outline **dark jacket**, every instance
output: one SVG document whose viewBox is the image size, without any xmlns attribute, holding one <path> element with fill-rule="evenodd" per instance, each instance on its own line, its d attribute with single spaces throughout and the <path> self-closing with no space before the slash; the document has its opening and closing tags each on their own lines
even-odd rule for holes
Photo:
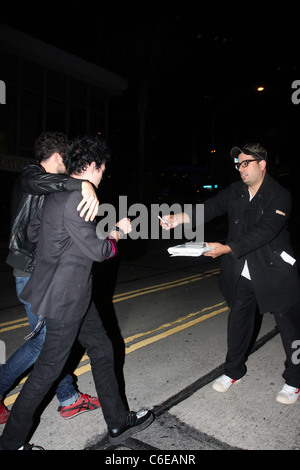
<svg viewBox="0 0 300 470">
<path fill-rule="evenodd" d="M 38 232 L 38 244 L 35 268 L 33 273 L 21 294 L 22 299 L 30 303 L 33 313 L 50 318 L 68 321 L 78 320 L 84 316 L 90 303 L 91 297 L 92 280 L 90 275 L 93 261 L 101 262 L 115 255 L 117 251 L 115 240 L 99 239 L 96 234 L 96 223 L 91 221 L 87 222 L 80 215 L 76 208 L 81 200 L 81 194 L 77 191 L 52 194 L 48 196 L 42 214 L 40 226 L 36 224 L 37 218 L 30 228 L 33 232 L 29 234 L 30 238 Z"/>
<path fill-rule="evenodd" d="M 281 256 L 282 251 L 293 256 L 287 224 L 291 211 L 291 195 L 288 191 L 266 173 L 263 183 L 254 198 L 249 202 L 249 194 L 248 187 L 241 181 L 232 184 L 204 204 L 204 211 L 205 223 L 218 216 L 228 213 L 228 234 L 226 243 L 232 248 L 232 253 L 221 257 L 220 289 L 230 307 L 237 282 L 244 266 L 245 260 L 247 261 L 252 283 L 261 313 L 280 310 L 293 304 L 300 300 L 300 285 L 296 263 L 292 265 L 283 260 Z"/>
<path fill-rule="evenodd" d="M 70 190 L 81 190 L 81 181 L 62 174 L 48 174 L 40 164 L 30 164 L 23 168 L 15 184 L 13 191 L 11 207 L 11 230 L 9 242 L 9 253 L 6 262 L 15 269 L 31 274 L 33 270 L 36 251 L 36 244 L 28 240 L 27 233 L 28 223 L 36 216 L 38 209 L 43 206 L 47 195 L 52 192 Z"/>
</svg>

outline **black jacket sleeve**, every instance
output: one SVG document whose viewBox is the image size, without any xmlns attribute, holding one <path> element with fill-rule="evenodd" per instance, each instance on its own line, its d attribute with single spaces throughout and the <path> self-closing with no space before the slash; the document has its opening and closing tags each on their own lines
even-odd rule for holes
<svg viewBox="0 0 300 470">
<path fill-rule="evenodd" d="M 76 208 L 81 199 L 79 192 L 71 192 L 68 196 L 65 206 L 64 213 L 64 227 L 69 234 L 73 242 L 78 246 L 85 256 L 94 261 L 102 262 L 103 261 L 114 256 L 117 252 L 116 244 L 111 241 L 107 238 L 103 239 L 98 238 L 96 232 L 96 227 L 95 222 L 90 221 L 86 222 L 79 214 Z"/>
<path fill-rule="evenodd" d="M 230 193 L 229 187 L 223 190 L 215 196 L 205 201 L 204 206 L 204 224 L 214 219 L 227 213 L 228 209 L 228 201 Z M 192 208 L 192 226 L 194 229 L 197 225 L 197 223 L 196 212 L 196 204 Z"/>
<path fill-rule="evenodd" d="M 282 188 L 281 190 L 274 193 L 264 205 L 258 222 L 250 228 L 242 236 L 232 237 L 232 239 L 227 241 L 227 243 L 232 250 L 232 255 L 238 258 L 245 256 L 254 251 L 275 241 L 279 235 L 286 227 L 291 211 L 292 204 L 291 195 L 288 191 Z"/>
<path fill-rule="evenodd" d="M 70 191 L 77 190 L 81 191 L 81 186 L 82 180 L 78 180 L 67 175 L 63 174 L 56 174 L 46 173 L 44 169 L 39 165 L 34 164 L 30 164 L 25 167 L 22 171 L 21 178 L 21 185 L 24 192 L 35 195 L 48 194 L 53 192 L 64 191 Z"/>
</svg>

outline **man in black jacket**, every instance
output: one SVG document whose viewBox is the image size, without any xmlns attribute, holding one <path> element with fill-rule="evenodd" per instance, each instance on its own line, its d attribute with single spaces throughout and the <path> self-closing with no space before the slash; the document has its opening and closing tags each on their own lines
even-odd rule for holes
<svg viewBox="0 0 300 470">
<path fill-rule="evenodd" d="M 92 286 L 91 269 L 94 261 L 102 262 L 117 255 L 117 243 L 122 233 L 126 234 L 131 232 L 130 220 L 126 218 L 120 220 L 105 239 L 98 238 L 95 223 L 82 221 L 75 209 L 81 197 L 77 190 L 71 193 L 60 193 L 52 194 L 48 197 L 40 219 L 40 228 L 37 219 L 31 227 L 31 236 L 35 238 L 38 232 L 38 245 L 35 269 L 28 283 L 22 293 L 23 298 L 31 302 L 33 312 L 38 315 L 41 310 L 44 314 L 47 327 L 47 333 L 44 345 L 31 373 L 23 387 L 14 405 L 0 440 L 0 449 L 11 450 L 23 448 L 31 428 L 36 410 L 54 382 L 59 377 L 70 354 L 74 341 L 77 339 L 87 351 L 90 358 L 93 377 L 98 396 L 101 400 L 103 415 L 108 428 L 109 438 L 112 444 L 118 445 L 126 439 L 149 426 L 155 417 L 150 410 L 127 411 L 120 394 L 114 370 L 114 357 L 112 345 L 103 326 L 96 308 L 91 299 Z M 105 142 L 97 137 L 87 137 L 73 141 L 65 157 L 66 165 L 70 174 L 79 179 L 88 178 L 97 188 L 101 181 L 107 160 L 110 154 Z"/>
<path fill-rule="evenodd" d="M 93 220 L 98 210 L 99 202 L 93 186 L 89 181 L 80 181 L 67 175 L 62 157 L 67 151 L 69 144 L 68 140 L 64 134 L 56 132 L 45 132 L 36 140 L 35 151 L 37 163 L 26 166 L 21 172 L 17 180 L 13 191 L 11 209 L 11 231 L 9 243 L 9 253 L 6 261 L 13 269 L 13 273 L 15 277 L 17 294 L 19 299 L 24 305 L 32 331 L 36 329 L 36 333 L 16 351 L 0 369 L 0 424 L 6 423 L 9 415 L 9 411 L 2 402 L 1 398 L 11 387 L 15 382 L 36 360 L 44 342 L 46 330 L 44 323 L 37 330 L 38 317 L 31 312 L 30 304 L 21 300 L 20 294 L 28 281 L 35 265 L 36 245 L 28 239 L 27 230 L 29 222 L 34 219 L 39 208 L 43 206 L 48 193 L 79 190 L 83 197 L 77 209 L 81 211 L 80 215 L 87 220 Z M 81 393 L 76 390 L 73 378 L 68 373 L 59 384 L 56 391 L 60 406 L 59 410 L 62 417 L 69 418 L 76 416 L 79 412 L 93 410 L 100 406 L 98 399 Z"/>
<path fill-rule="evenodd" d="M 204 222 L 208 222 L 218 216 L 228 213 L 228 234 L 226 244 L 216 243 L 207 243 L 213 248 L 204 256 L 221 257 L 220 289 L 231 309 L 228 320 L 228 348 L 225 367 L 225 374 L 215 381 L 213 388 L 220 392 L 225 392 L 232 384 L 236 383 L 245 375 L 247 354 L 253 336 L 256 311 L 258 306 L 261 313 L 273 312 L 280 333 L 286 355 L 285 369 L 283 376 L 285 383 L 276 400 L 282 403 L 291 404 L 297 400 L 300 390 L 300 364 L 293 359 L 296 345 L 300 338 L 300 285 L 298 273 L 287 230 L 287 224 L 291 211 L 291 196 L 288 190 L 283 187 L 266 173 L 267 152 L 259 143 L 245 145 L 242 149 L 235 147 L 230 151 L 242 181 L 234 183 L 204 203 Z M 184 213 L 175 215 L 164 216 L 164 220 L 168 222 L 168 226 L 161 224 L 167 230 L 181 223 L 190 223 L 189 216 Z"/>
</svg>

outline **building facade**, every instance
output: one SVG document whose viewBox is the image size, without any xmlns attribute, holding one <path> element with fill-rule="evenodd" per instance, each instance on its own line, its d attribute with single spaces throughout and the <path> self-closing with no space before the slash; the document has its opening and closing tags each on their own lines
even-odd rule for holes
<svg viewBox="0 0 300 470">
<path fill-rule="evenodd" d="M 86 134 L 100 134 L 107 140 L 109 136 L 110 112 L 110 101 L 127 90 L 127 80 L 107 70 L 5 25 L 0 23 L 0 72 L 1 90 L 0 103 L 0 151 L 1 205 L 7 214 L 10 197 L 10 190 L 17 172 L 33 158 L 33 146 L 36 139 L 42 132 L 48 130 L 64 132 L 70 137 Z"/>
</svg>

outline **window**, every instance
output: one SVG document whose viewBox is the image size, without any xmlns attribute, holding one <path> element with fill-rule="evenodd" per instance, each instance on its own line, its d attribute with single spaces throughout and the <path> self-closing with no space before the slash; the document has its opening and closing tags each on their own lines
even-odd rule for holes
<svg viewBox="0 0 300 470">
<path fill-rule="evenodd" d="M 23 91 L 21 101 L 21 112 L 20 151 L 21 155 L 27 157 L 32 157 L 33 153 L 33 148 L 35 140 L 39 136 L 42 131 L 42 97 L 34 93 Z"/>
<path fill-rule="evenodd" d="M 17 57 L 14 56 L 6 53 L 0 50 L 1 75 L 0 79 L 4 81 L 7 87 L 8 84 L 17 85 L 18 79 L 18 61 Z"/>
<path fill-rule="evenodd" d="M 47 94 L 49 97 L 56 98 L 63 100 L 66 100 L 67 87 L 66 86 L 66 76 L 63 75 L 58 72 L 49 69 L 48 71 L 47 69 Z"/>
<path fill-rule="evenodd" d="M 78 80 L 71 78 L 70 81 L 70 102 L 73 104 L 80 105 L 86 107 L 87 105 L 87 88 L 86 84 Z"/>
<path fill-rule="evenodd" d="M 47 104 L 47 119 L 46 117 L 47 122 L 46 126 L 49 131 L 53 131 L 66 132 L 66 103 L 64 102 L 49 98 L 48 97 Z"/>
<path fill-rule="evenodd" d="M 105 102 L 105 91 L 102 90 L 93 86 L 91 86 L 90 99 L 90 101 L 91 109 L 104 112 Z"/>
<path fill-rule="evenodd" d="M 71 105 L 70 108 L 70 137 L 76 137 L 76 136 L 85 134 L 87 131 L 86 110 L 80 107 Z"/>
<path fill-rule="evenodd" d="M 21 60 L 21 84 L 22 88 L 33 91 L 43 93 L 44 71 L 43 67 L 39 65 L 26 60 Z"/>
</svg>

